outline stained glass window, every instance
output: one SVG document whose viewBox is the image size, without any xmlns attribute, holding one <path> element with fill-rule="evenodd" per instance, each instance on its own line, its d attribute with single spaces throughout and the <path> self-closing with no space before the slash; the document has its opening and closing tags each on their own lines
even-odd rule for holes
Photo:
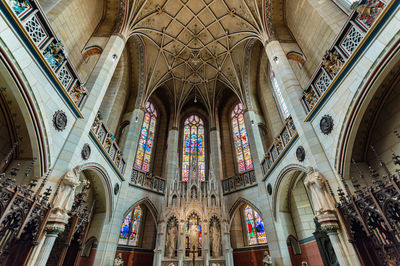
<svg viewBox="0 0 400 266">
<path fill-rule="evenodd" d="M 253 169 L 253 164 L 250 152 L 250 149 L 244 119 L 244 113 L 242 103 L 238 103 L 234 108 L 231 115 L 233 136 L 236 155 L 239 172 L 242 173 Z"/>
<path fill-rule="evenodd" d="M 277 80 L 273 71 L 271 71 L 270 79 L 274 89 L 275 94 L 279 103 L 282 113 L 283 114 L 285 119 L 289 117 L 290 114 L 289 114 L 287 106 L 284 99 L 281 91 Z"/>
<path fill-rule="evenodd" d="M 154 140 L 156 124 L 157 116 L 157 112 L 152 103 L 146 101 L 144 119 L 140 135 L 137 153 L 134 165 L 134 168 L 145 172 L 149 172 L 150 168 L 150 162 L 152 153 L 152 149 Z"/>
<path fill-rule="evenodd" d="M 125 245 L 134 246 L 138 246 L 139 236 L 139 229 L 143 214 L 143 210 L 139 204 L 138 206 L 128 213 L 123 222 L 120 233 L 119 240 L 118 244 Z"/>
<path fill-rule="evenodd" d="M 257 212 L 248 205 L 246 205 L 244 209 L 244 217 L 247 228 L 248 242 L 249 245 L 266 244 L 267 244 L 267 240 L 263 222 L 261 218 Z"/>
<path fill-rule="evenodd" d="M 186 182 L 189 178 L 197 179 L 198 177 L 201 181 L 205 181 L 205 143 L 204 141 L 205 129 L 203 121 L 196 115 L 192 115 L 186 119 L 184 123 L 183 142 L 182 170 L 182 179 Z"/>
</svg>

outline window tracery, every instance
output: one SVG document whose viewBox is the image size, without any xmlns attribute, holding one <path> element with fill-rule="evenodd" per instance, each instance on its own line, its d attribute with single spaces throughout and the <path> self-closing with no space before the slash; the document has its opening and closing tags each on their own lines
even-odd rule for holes
<svg viewBox="0 0 400 266">
<path fill-rule="evenodd" d="M 123 245 L 134 246 L 138 246 L 139 242 L 139 236 L 140 238 L 139 230 L 143 215 L 143 210 L 141 206 L 142 205 L 137 205 L 135 208 L 128 213 L 123 222 L 120 233 L 118 244 Z"/>
<path fill-rule="evenodd" d="M 247 230 L 247 235 L 248 245 L 252 245 L 267 244 L 267 240 L 263 221 L 259 214 L 252 208 L 251 209 L 250 205 L 246 205 L 243 212 Z"/>
<path fill-rule="evenodd" d="M 203 120 L 196 115 L 192 115 L 186 119 L 184 123 L 183 133 L 182 166 L 182 181 L 188 181 L 189 177 L 195 179 L 199 178 L 200 181 L 205 181 L 205 128 Z"/>
<path fill-rule="evenodd" d="M 157 112 L 153 104 L 149 102 L 146 102 L 145 107 L 145 112 L 144 119 L 140 135 L 137 153 L 136 156 L 134 166 L 135 169 L 144 171 L 145 172 L 150 172 L 150 164 L 155 133 L 157 118 Z"/>
<path fill-rule="evenodd" d="M 239 173 L 243 173 L 253 169 L 253 164 L 251 156 L 246 127 L 245 126 L 243 105 L 239 102 L 234 108 L 231 115 L 232 130 L 234 142 L 236 157 Z"/>
</svg>

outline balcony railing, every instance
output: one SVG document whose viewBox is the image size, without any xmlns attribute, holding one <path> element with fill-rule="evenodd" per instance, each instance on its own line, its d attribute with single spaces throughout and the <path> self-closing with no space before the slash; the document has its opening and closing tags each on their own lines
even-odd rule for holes
<svg viewBox="0 0 400 266">
<path fill-rule="evenodd" d="M 251 171 L 222 180 L 223 195 L 224 194 L 225 195 L 245 189 L 258 185 L 257 184 L 254 170 L 251 170 Z"/>
<path fill-rule="evenodd" d="M 298 135 L 292 119 L 291 117 L 286 119 L 286 123 L 279 135 L 275 138 L 273 143 L 266 154 L 265 158 L 262 162 L 262 167 L 265 178 L 269 172 L 271 172 L 280 159 L 281 159 L 295 139 Z"/>
<path fill-rule="evenodd" d="M 310 115 L 322 101 L 325 98 L 333 91 L 332 85 L 337 82 L 334 81 L 343 79 L 343 71 L 349 64 L 354 56 L 357 52 L 360 45 L 368 34 L 370 30 L 374 28 L 375 23 L 388 5 L 391 0 L 367 0 L 365 4 L 352 4 L 356 10 L 352 13 L 334 43 L 324 56 L 321 63 L 313 75 L 307 88 L 303 93 L 301 100 L 306 112 Z"/>
<path fill-rule="evenodd" d="M 92 126 L 91 131 L 92 135 L 96 138 L 97 144 L 101 145 L 101 150 L 109 161 L 114 167 L 117 171 L 121 178 L 125 170 L 126 164 L 125 160 L 122 157 L 122 153 L 116 142 L 114 137 L 105 124 L 101 120 L 98 115 Z"/>
<path fill-rule="evenodd" d="M 163 195 L 165 194 L 166 180 L 160 177 L 150 174 L 152 173 L 147 173 L 134 169 L 133 169 L 131 177 L 130 184 L 137 187 Z"/>
<path fill-rule="evenodd" d="M 83 105 L 87 95 L 87 91 L 82 85 L 79 79 L 77 72 L 69 60 L 63 46 L 61 41 L 57 38 L 43 12 L 39 7 L 37 0 L 0 0 L 1 9 L 13 26 L 16 31 L 32 53 L 57 88 L 62 97 L 72 108 L 74 112 L 78 117 L 82 117 L 79 111 Z"/>
</svg>

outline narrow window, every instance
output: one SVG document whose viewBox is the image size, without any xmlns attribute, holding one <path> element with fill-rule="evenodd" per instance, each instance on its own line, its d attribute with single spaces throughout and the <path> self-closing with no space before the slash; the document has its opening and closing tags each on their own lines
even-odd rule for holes
<svg viewBox="0 0 400 266">
<path fill-rule="evenodd" d="M 118 244 L 123 245 L 134 246 L 138 246 L 139 238 L 139 232 L 140 224 L 142 219 L 143 211 L 140 205 L 138 205 L 131 211 L 128 214 L 125 218 L 122 225 L 120 233 L 119 240 Z"/>
<path fill-rule="evenodd" d="M 244 209 L 244 217 L 247 229 L 248 243 L 248 245 L 267 244 L 267 240 L 263 222 L 262 219 L 258 213 L 252 208 L 248 205 L 246 205 Z"/>
<path fill-rule="evenodd" d="M 270 79 L 273 86 L 276 97 L 280 107 L 282 113 L 285 119 L 289 117 L 290 115 L 286 104 L 281 91 L 277 80 L 273 71 L 271 71 Z"/>
</svg>

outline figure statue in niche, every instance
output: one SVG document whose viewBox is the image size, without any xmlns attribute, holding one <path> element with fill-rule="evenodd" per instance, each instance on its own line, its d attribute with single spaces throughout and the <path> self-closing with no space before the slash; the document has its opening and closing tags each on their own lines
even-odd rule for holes
<svg viewBox="0 0 400 266">
<path fill-rule="evenodd" d="M 177 233 L 178 231 L 176 226 L 174 225 L 173 224 L 169 230 L 168 229 L 167 241 L 166 241 L 168 249 L 168 258 L 173 258 L 175 255 L 176 242 L 177 238 Z"/>
<path fill-rule="evenodd" d="M 17 15 L 21 14 L 22 12 L 30 6 L 29 0 L 11 0 L 10 3 L 11 1 L 12 8 Z"/>
<path fill-rule="evenodd" d="M 55 196 L 54 201 L 53 214 L 63 216 L 63 218 L 70 218 L 67 214 L 71 209 L 74 201 L 75 191 L 76 187 L 80 184 L 79 177 L 80 172 L 82 167 L 78 166 L 72 170 L 68 171 L 62 178 L 59 187 L 58 192 Z"/>
<path fill-rule="evenodd" d="M 197 224 L 191 224 L 189 228 L 188 232 L 190 247 L 194 246 L 197 250 L 198 249 L 199 243 L 199 233 L 200 231 Z M 197 258 L 197 253 L 196 256 Z"/>
<path fill-rule="evenodd" d="M 357 10 L 359 14 L 359 19 L 364 22 L 367 26 L 371 26 L 375 19 L 381 12 L 383 10 L 384 4 L 382 1 L 370 0 L 367 1 L 363 3 L 362 2 L 362 1 L 355 2 L 351 5 L 351 9 L 353 10 Z"/>
<path fill-rule="evenodd" d="M 333 76 L 334 76 L 339 72 L 342 67 L 344 63 L 344 60 L 341 58 L 336 50 L 334 51 L 333 52 L 328 50 L 324 56 L 323 59 L 323 65 L 328 72 Z"/>
<path fill-rule="evenodd" d="M 220 231 L 218 228 L 218 227 L 214 222 L 214 224 L 210 229 L 210 233 L 212 240 L 212 251 L 213 257 L 217 257 L 216 258 L 221 256 L 220 252 L 221 246 L 221 238 Z"/>
<path fill-rule="evenodd" d="M 124 262 L 122 258 L 122 253 L 119 253 L 115 259 L 114 260 L 113 266 L 123 266 Z"/>
<path fill-rule="evenodd" d="M 55 70 L 61 65 L 64 58 L 63 51 L 64 53 L 64 47 L 61 43 L 60 41 L 56 43 L 51 43 L 44 51 L 44 56 L 46 60 L 49 64 L 53 70 Z"/>
<path fill-rule="evenodd" d="M 72 89 L 70 94 L 73 101 L 77 106 L 82 98 L 84 92 L 84 88 L 79 86 L 76 86 Z"/>
<path fill-rule="evenodd" d="M 314 90 L 311 89 L 310 92 L 304 91 L 304 95 L 306 100 L 308 103 L 310 107 L 310 109 L 312 109 L 316 103 L 317 102 L 317 98 L 315 93 Z"/>
<path fill-rule="evenodd" d="M 271 257 L 268 253 L 267 251 L 264 252 L 263 265 L 266 266 L 272 265 L 272 261 Z"/>
<path fill-rule="evenodd" d="M 326 180 L 318 171 L 315 171 L 311 166 L 307 170 L 307 175 L 304 181 L 305 185 L 311 193 L 312 200 L 314 208 L 318 216 L 324 213 L 334 211 L 335 207 L 332 199 L 327 187 Z"/>
</svg>

